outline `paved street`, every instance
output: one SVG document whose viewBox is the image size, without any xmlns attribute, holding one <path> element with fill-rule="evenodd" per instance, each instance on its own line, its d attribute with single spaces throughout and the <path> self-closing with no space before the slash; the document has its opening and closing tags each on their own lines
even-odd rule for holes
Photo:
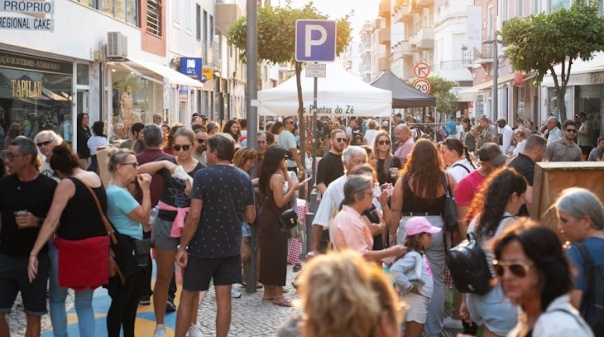
<svg viewBox="0 0 604 337">
<path fill-rule="evenodd" d="M 241 291 L 242 297 L 238 299 L 233 299 L 233 311 L 232 322 L 229 336 L 238 337 L 249 337 L 274 336 L 280 323 L 299 310 L 292 308 L 280 307 L 261 300 L 263 289 L 251 294 L 246 293 L 244 289 L 237 285 L 235 289 Z M 199 314 L 199 322 L 206 337 L 215 335 L 215 325 L 216 311 L 215 294 L 212 287 L 202 302 Z M 93 303 L 96 315 L 96 337 L 106 337 L 105 318 L 108 307 L 110 303 L 110 299 L 104 289 L 100 288 L 95 292 Z M 155 325 L 154 322 L 153 305 L 139 307 L 136 325 L 136 335 L 142 337 L 152 336 Z M 8 318 L 13 337 L 20 337 L 25 335 L 25 316 L 19 299 Z M 68 332 L 70 337 L 75 337 L 79 336 L 76 323 L 77 319 L 75 311 L 72 307 L 73 296 L 70 294 L 68 298 L 68 315 L 69 325 Z M 42 321 L 42 337 L 53 337 L 49 316 L 45 315 Z M 292 266 L 288 266 L 288 282 L 286 287 L 289 291 L 286 298 L 297 298 L 291 283 L 296 274 L 291 271 Z M 166 314 L 167 337 L 173 336 L 176 313 Z"/>
</svg>

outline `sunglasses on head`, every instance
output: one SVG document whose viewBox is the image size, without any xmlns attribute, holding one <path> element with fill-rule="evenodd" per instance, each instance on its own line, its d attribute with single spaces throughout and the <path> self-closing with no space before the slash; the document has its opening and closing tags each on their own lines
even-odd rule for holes
<svg viewBox="0 0 604 337">
<path fill-rule="evenodd" d="M 190 149 L 190 145 L 181 145 L 175 144 L 174 143 L 173 148 L 176 151 L 180 151 L 182 147 L 183 152 L 184 151 L 188 151 Z"/>
<path fill-rule="evenodd" d="M 498 277 L 502 277 L 504 274 L 506 269 L 510 271 L 514 276 L 523 278 L 527 276 L 529 270 L 535 266 L 521 261 L 507 262 L 497 260 L 493 260 L 493 267 L 495 272 Z"/>
<path fill-rule="evenodd" d="M 377 142 L 380 144 L 378 145 L 390 145 L 391 141 L 390 143 L 390 140 L 381 140 Z"/>
</svg>

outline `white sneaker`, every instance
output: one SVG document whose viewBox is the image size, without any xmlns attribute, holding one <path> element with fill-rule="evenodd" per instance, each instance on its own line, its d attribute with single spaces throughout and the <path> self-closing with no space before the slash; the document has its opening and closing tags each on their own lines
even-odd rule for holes
<svg viewBox="0 0 604 337">
<path fill-rule="evenodd" d="M 190 337 L 204 337 L 203 334 L 199 325 L 195 324 L 190 326 L 187 332 L 187 336 Z"/>
<path fill-rule="evenodd" d="M 166 329 L 165 325 L 161 324 L 158 324 L 155 329 L 154 332 L 153 337 L 166 337 Z"/>
</svg>

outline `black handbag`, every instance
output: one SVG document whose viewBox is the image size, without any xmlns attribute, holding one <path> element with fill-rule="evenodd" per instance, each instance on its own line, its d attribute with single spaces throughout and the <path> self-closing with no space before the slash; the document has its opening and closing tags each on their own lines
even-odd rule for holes
<svg viewBox="0 0 604 337">
<path fill-rule="evenodd" d="M 450 190 L 450 187 L 448 183 L 446 172 L 443 175 L 443 185 L 445 188 L 445 195 L 446 197 L 444 211 L 442 217 L 443 217 L 444 227 L 445 231 L 450 232 L 455 232 L 459 230 L 459 222 L 457 210 L 455 203 L 455 199 Z"/>
<path fill-rule="evenodd" d="M 298 217 L 296 211 L 290 208 L 285 211 L 279 215 L 279 219 L 280 225 L 281 230 L 286 232 L 291 230 L 297 226 L 298 224 Z"/>
</svg>

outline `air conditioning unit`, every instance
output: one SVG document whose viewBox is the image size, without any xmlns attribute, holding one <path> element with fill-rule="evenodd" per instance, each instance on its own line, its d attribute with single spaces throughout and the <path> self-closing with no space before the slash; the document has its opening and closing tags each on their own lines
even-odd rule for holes
<svg viewBox="0 0 604 337">
<path fill-rule="evenodd" d="M 128 55 L 128 45 L 126 36 L 120 32 L 108 32 L 107 41 L 108 39 L 107 47 L 107 51 L 106 49 L 108 59 L 125 59 Z"/>
</svg>

